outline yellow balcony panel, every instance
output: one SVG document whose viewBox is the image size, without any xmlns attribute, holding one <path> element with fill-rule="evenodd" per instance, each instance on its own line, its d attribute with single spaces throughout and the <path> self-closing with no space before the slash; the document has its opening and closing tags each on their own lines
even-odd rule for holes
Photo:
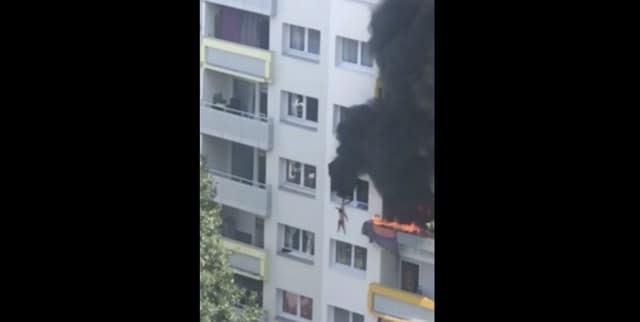
<svg viewBox="0 0 640 322">
<path fill-rule="evenodd" d="M 201 50 L 201 56 L 204 61 L 204 67 L 216 71 L 258 82 L 271 82 L 271 77 L 270 73 L 271 69 L 272 54 L 270 51 L 214 38 L 203 38 L 203 44 Z"/>
<path fill-rule="evenodd" d="M 368 307 L 371 312 L 386 321 L 397 322 L 434 322 L 434 301 L 426 297 L 416 294 L 374 283 L 370 283 L 368 293 Z"/>
<path fill-rule="evenodd" d="M 262 249 L 236 241 L 231 239 L 223 238 L 225 248 L 231 252 L 229 259 L 229 265 L 233 268 L 235 273 L 255 279 L 260 280 L 265 280 L 266 272 L 265 264 L 266 262 L 266 252 Z"/>
</svg>

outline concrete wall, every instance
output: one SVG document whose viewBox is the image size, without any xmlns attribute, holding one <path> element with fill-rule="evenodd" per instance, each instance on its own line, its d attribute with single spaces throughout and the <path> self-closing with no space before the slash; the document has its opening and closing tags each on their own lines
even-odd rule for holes
<svg viewBox="0 0 640 322">
<path fill-rule="evenodd" d="M 363 103 L 372 96 L 376 75 L 375 69 L 368 73 L 358 72 L 337 68 L 335 63 L 336 51 L 336 35 L 364 41 L 368 40 L 369 36 L 367 29 L 370 17 L 370 10 L 367 4 L 350 0 L 329 0 L 330 25 L 327 31 L 323 30 L 323 41 L 327 54 L 324 60 L 328 71 L 327 80 L 327 100 L 322 102 L 324 114 L 319 117 L 322 123 L 325 148 L 324 160 L 327 165 L 336 155 L 337 141 L 332 130 L 334 115 L 333 105 L 350 106 Z M 336 232 L 338 216 L 336 209 L 337 204 L 331 201 L 330 195 L 326 195 L 323 201 L 324 207 L 325 242 L 323 246 L 327 251 L 326 262 L 330 261 L 330 238 L 342 240 L 351 244 L 367 248 L 367 270 L 363 280 L 330 267 L 325 271 L 324 294 L 325 304 L 338 306 L 363 315 L 366 322 L 377 322 L 377 318 L 367 311 L 367 293 L 369 283 L 378 282 L 381 276 L 381 262 L 387 259 L 385 254 L 374 244 L 370 244 L 368 238 L 361 233 L 362 224 L 377 213 L 381 213 L 381 203 L 379 194 L 370 181 L 369 192 L 369 208 L 367 211 L 347 206 L 346 210 L 349 220 L 346 224 L 346 234 Z M 330 178 L 327 171 L 321 174 L 327 183 L 327 191 L 329 190 Z M 327 306 L 323 309 L 329 314 Z M 336 285 L 341 285 L 337 291 Z"/>
<path fill-rule="evenodd" d="M 328 172 L 324 141 L 329 124 L 325 123 L 328 118 L 327 83 L 329 55 L 326 31 L 329 23 L 329 1 L 318 1 L 277 0 L 277 15 L 271 19 L 270 30 L 270 49 L 273 53 L 272 80 L 268 89 L 268 115 L 281 116 L 281 91 L 289 91 L 317 98 L 319 103 L 319 123 L 317 132 L 280 122 L 280 117 L 274 118 L 274 143 L 273 150 L 267 154 L 267 183 L 274 184 L 273 212 L 271 218 L 265 222 L 265 248 L 270 247 L 275 248 L 278 242 L 277 233 L 277 223 L 283 223 L 298 228 L 314 232 L 315 236 L 315 260 L 313 265 L 300 262 L 276 254 L 273 248 L 268 258 L 269 282 L 265 283 L 265 293 L 264 308 L 271 312 L 277 312 L 276 289 L 280 288 L 308 296 L 313 299 L 313 321 L 326 321 L 326 305 L 322 296 L 324 263 L 321 259 L 325 256 L 324 221 L 324 200 L 328 196 L 329 182 L 324 174 Z M 283 55 L 283 23 L 296 25 L 321 31 L 319 62 L 312 62 Z M 310 197 L 279 189 L 280 177 L 280 157 L 309 164 L 316 167 L 316 182 L 315 197 Z"/>
</svg>

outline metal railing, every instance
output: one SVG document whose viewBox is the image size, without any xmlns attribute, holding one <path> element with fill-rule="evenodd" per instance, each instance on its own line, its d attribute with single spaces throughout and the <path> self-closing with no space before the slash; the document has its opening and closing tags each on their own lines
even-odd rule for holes
<svg viewBox="0 0 640 322">
<path fill-rule="evenodd" d="M 215 104 L 210 102 L 202 101 L 202 105 L 206 106 L 206 107 L 221 111 L 232 114 L 251 119 L 258 120 L 264 122 L 268 122 L 268 118 L 266 114 L 260 113 L 253 113 L 247 112 L 232 108 L 227 107 L 221 104 Z"/>
<path fill-rule="evenodd" d="M 209 174 L 215 177 L 219 177 L 231 180 L 252 186 L 255 186 L 261 189 L 267 189 L 267 185 L 259 182 L 254 179 L 254 180 L 247 179 L 242 177 L 236 176 L 229 173 L 218 171 L 219 170 L 208 169 Z"/>
</svg>

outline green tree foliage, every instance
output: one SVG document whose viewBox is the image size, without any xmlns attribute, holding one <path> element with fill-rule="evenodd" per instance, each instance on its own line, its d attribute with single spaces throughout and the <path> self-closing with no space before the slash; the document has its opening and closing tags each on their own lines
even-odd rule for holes
<svg viewBox="0 0 640 322">
<path fill-rule="evenodd" d="M 261 315 L 261 309 L 256 305 L 255 294 L 249 294 L 244 290 L 238 287 L 233 281 L 233 270 L 228 264 L 229 252 L 225 249 L 219 230 L 222 221 L 220 213 L 220 208 L 212 199 L 215 192 L 203 163 L 201 161 L 200 180 L 200 322 L 253 322 L 258 321 Z"/>
</svg>

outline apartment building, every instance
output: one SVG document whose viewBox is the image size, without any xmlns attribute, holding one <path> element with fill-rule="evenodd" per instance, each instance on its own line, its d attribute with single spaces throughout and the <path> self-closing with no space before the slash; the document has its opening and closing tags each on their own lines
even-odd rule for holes
<svg viewBox="0 0 640 322">
<path fill-rule="evenodd" d="M 312 321 L 317 322 L 433 321 L 433 240 L 398 231 L 399 254 L 393 254 L 372 243 L 362 232 L 363 225 L 383 210 L 383 201 L 367 177 L 363 176 L 354 193 L 353 202 L 345 207 L 349 217 L 344 232 L 337 230 L 339 200 L 331 194 L 328 164 L 335 156 L 336 147 L 335 130 L 349 106 L 362 103 L 377 93 L 377 68 L 368 50 L 368 22 L 377 0 L 202 0 L 201 5 L 201 103 L 200 111 L 201 150 L 217 188 L 216 200 L 222 205 L 224 242 L 232 252 L 230 263 L 236 274 L 235 282 L 257 292 L 264 311 L 263 321 Z"/>
</svg>

